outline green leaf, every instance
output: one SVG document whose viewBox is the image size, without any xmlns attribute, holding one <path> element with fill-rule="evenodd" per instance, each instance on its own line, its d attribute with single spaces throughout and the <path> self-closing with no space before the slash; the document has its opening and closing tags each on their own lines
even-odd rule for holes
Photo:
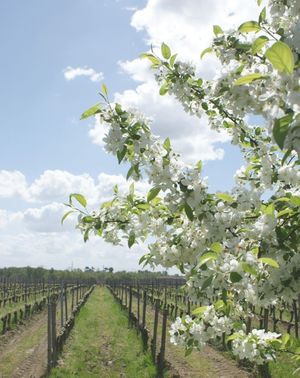
<svg viewBox="0 0 300 378">
<path fill-rule="evenodd" d="M 259 52 L 269 40 L 268 37 L 264 36 L 259 36 L 252 44 L 252 53 L 255 54 Z"/>
<path fill-rule="evenodd" d="M 299 207 L 300 205 L 300 197 L 298 196 L 291 196 L 290 201 L 293 206 Z"/>
<path fill-rule="evenodd" d="M 170 61 L 170 66 L 173 67 L 177 56 L 177 54 L 175 54 L 171 56 Z"/>
<path fill-rule="evenodd" d="M 210 261 L 216 260 L 218 258 L 218 254 L 214 252 L 208 252 L 201 256 L 201 257 L 199 261 L 198 267 L 199 265 L 199 267 L 205 264 Z"/>
<path fill-rule="evenodd" d="M 168 83 L 164 82 L 166 83 L 162 84 L 161 88 L 160 86 L 159 94 L 162 96 L 168 93 L 169 87 Z"/>
<path fill-rule="evenodd" d="M 288 133 L 289 126 L 293 119 L 293 116 L 290 114 L 287 115 L 279 119 L 276 119 L 274 124 L 273 131 L 273 135 L 276 142 L 281 149 L 285 148 L 284 147 L 284 142 Z"/>
<path fill-rule="evenodd" d="M 163 148 L 168 152 L 170 152 L 171 148 L 171 145 L 169 137 L 167 137 L 164 142 L 163 144 Z"/>
<path fill-rule="evenodd" d="M 192 313 L 194 315 L 199 315 L 197 316 L 201 315 L 207 310 L 208 306 L 203 306 L 199 307 L 193 310 Z"/>
<path fill-rule="evenodd" d="M 80 118 L 81 120 L 84 119 L 88 118 L 99 113 L 100 113 L 101 109 L 101 105 L 99 103 L 95 105 L 90 108 L 83 113 L 82 114 Z"/>
<path fill-rule="evenodd" d="M 260 13 L 259 18 L 259 24 L 261 24 L 266 18 L 266 7 L 264 7 Z"/>
<path fill-rule="evenodd" d="M 189 220 L 192 221 L 194 220 L 194 216 L 192 208 L 191 208 L 187 202 L 185 202 L 184 207 L 185 212 Z"/>
<path fill-rule="evenodd" d="M 271 266 L 275 268 L 279 268 L 279 267 L 278 263 L 274 260 L 270 258 L 262 257 L 264 258 L 260 258 L 257 260 L 267 265 Z"/>
<path fill-rule="evenodd" d="M 267 50 L 265 54 L 266 57 L 273 66 L 276 69 L 281 72 L 285 72 L 289 74 L 293 72 L 295 64 L 294 61 L 294 57 L 292 52 L 289 46 L 283 42 L 279 41 L 277 41 L 269 48 Z"/>
<path fill-rule="evenodd" d="M 213 51 L 211 47 L 207 47 L 209 48 L 206 48 L 201 52 L 200 57 L 201 59 L 207 54 L 212 52 Z"/>
<path fill-rule="evenodd" d="M 72 204 L 72 199 L 74 198 L 84 207 L 86 207 L 87 203 L 87 202 L 84 196 L 80 194 L 76 193 L 72 193 L 71 195 L 70 193 L 69 199 L 69 203 Z"/>
<path fill-rule="evenodd" d="M 260 6 L 262 2 L 262 0 L 257 0 L 258 7 L 259 6 Z"/>
<path fill-rule="evenodd" d="M 270 215 L 270 216 L 274 215 L 275 210 L 275 206 L 274 203 L 271 203 L 269 204 L 265 207 L 262 209 L 263 214 Z"/>
<path fill-rule="evenodd" d="M 224 308 L 225 304 L 223 300 L 218 300 L 218 301 L 214 303 L 214 307 L 216 311 L 220 310 Z"/>
<path fill-rule="evenodd" d="M 133 165 L 132 165 L 128 171 L 127 174 L 126 179 L 128 180 L 131 176 L 133 173 L 135 169 Z"/>
<path fill-rule="evenodd" d="M 89 235 L 90 229 L 87 229 L 84 233 L 84 242 L 85 242 L 89 239 Z"/>
<path fill-rule="evenodd" d="M 203 165 L 201 160 L 200 160 L 196 163 L 195 167 L 200 174 L 202 170 L 202 165 Z"/>
<path fill-rule="evenodd" d="M 248 273 L 252 275 L 257 276 L 257 272 L 253 266 L 247 263 L 244 262 L 241 264 L 244 272 L 247 273 Z"/>
<path fill-rule="evenodd" d="M 117 151 L 117 153 L 118 163 L 120 164 L 124 158 L 127 152 L 127 148 L 125 145 L 122 150 L 123 151 Z"/>
<path fill-rule="evenodd" d="M 285 215 L 290 215 L 294 214 L 294 210 L 290 208 L 286 208 L 284 209 L 279 212 L 278 211 L 277 218 L 279 218 Z"/>
<path fill-rule="evenodd" d="M 222 29 L 219 25 L 213 25 L 213 29 L 215 36 L 219 36 L 217 35 L 222 34 L 224 33 Z"/>
<path fill-rule="evenodd" d="M 234 202 L 234 198 L 228 194 L 226 193 L 216 193 L 216 197 L 222 200 L 223 201 L 231 203 Z"/>
<path fill-rule="evenodd" d="M 151 189 L 148 193 L 147 198 L 147 202 L 149 202 L 153 200 L 159 193 L 161 189 L 159 187 L 155 187 Z"/>
<path fill-rule="evenodd" d="M 230 275 L 230 279 L 232 283 L 236 283 L 240 281 L 241 281 L 242 277 L 239 273 L 235 272 L 231 272 Z"/>
<path fill-rule="evenodd" d="M 105 94 L 106 97 L 108 94 L 108 90 L 107 86 L 103 83 L 101 87 L 102 89 L 102 93 Z"/>
<path fill-rule="evenodd" d="M 238 333 L 235 333 L 227 337 L 227 342 L 230 341 L 234 340 L 240 337 Z"/>
<path fill-rule="evenodd" d="M 75 211 L 73 210 L 66 212 L 63 216 L 61 220 L 61 224 L 63 224 L 63 223 L 68 216 Z"/>
<path fill-rule="evenodd" d="M 259 23 L 255 21 L 249 21 L 240 25 L 238 29 L 240 31 L 238 32 L 244 33 L 253 32 L 257 32 L 261 30 Z"/>
<path fill-rule="evenodd" d="M 133 232 L 131 232 L 128 239 L 128 246 L 130 249 L 135 242 L 135 233 Z"/>
<path fill-rule="evenodd" d="M 217 242 L 215 242 L 211 244 L 210 248 L 213 252 L 217 253 L 221 253 L 223 249 L 223 248 L 222 244 Z"/>
<path fill-rule="evenodd" d="M 266 76 L 259 73 L 254 73 L 252 74 L 251 74 L 244 76 L 241 77 L 234 82 L 234 85 L 243 85 L 251 83 L 254 81 L 259 80 L 266 78 Z"/>
<path fill-rule="evenodd" d="M 141 58 L 147 58 L 152 63 L 153 67 L 156 67 L 160 65 L 161 63 L 161 61 L 156 57 L 152 54 L 146 53 L 140 55 Z"/>
<path fill-rule="evenodd" d="M 161 51 L 162 55 L 165 59 L 169 59 L 171 56 L 171 51 L 168 45 L 164 43 L 162 43 L 161 47 Z"/>
</svg>

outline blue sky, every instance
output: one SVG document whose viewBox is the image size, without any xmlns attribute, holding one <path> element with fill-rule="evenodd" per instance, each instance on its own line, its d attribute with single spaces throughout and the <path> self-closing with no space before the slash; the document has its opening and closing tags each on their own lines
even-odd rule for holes
<svg viewBox="0 0 300 378">
<path fill-rule="evenodd" d="M 118 182 L 125 187 L 124 178 L 118 175 L 126 173 L 126 167 L 116 165 L 116 160 L 103 151 L 97 138 L 102 132 L 93 120 L 78 121 L 82 112 L 99 100 L 97 94 L 103 81 L 108 86 L 112 101 L 116 99 L 125 105 L 136 107 L 154 119 L 153 130 L 164 138 L 169 135 L 175 148 L 189 161 L 204 159 L 204 175 L 208 176 L 211 189 L 228 190 L 233 182 L 232 176 L 241 163 L 239 152 L 226 141 L 226 137 L 211 133 L 205 121 L 188 117 L 172 98 L 159 99 L 156 85 L 145 64 L 137 59 L 140 53 L 148 50 L 150 43 L 157 45 L 164 41 L 181 54 L 182 59 L 196 62 L 201 74 L 211 76 L 217 67 L 212 59 L 199 64 L 199 52 L 209 45 L 211 26 L 221 17 L 219 24 L 227 26 L 244 21 L 246 16 L 253 14 L 253 5 L 247 5 L 241 10 L 239 0 L 212 0 L 208 9 L 206 1 L 190 0 L 184 2 L 177 0 L 71 0 L 57 1 L 24 0 L 0 1 L 0 37 L 1 45 L 0 78 L 1 127 L 0 156 L 0 237 L 1 265 L 39 265 L 66 268 L 72 260 L 74 266 L 83 267 L 87 265 L 100 266 L 104 264 L 120 269 L 136 269 L 138 257 L 145 249 L 142 245 L 132 252 L 125 250 L 123 265 L 111 255 L 112 248 L 94 240 L 87 246 L 82 246 L 80 236 L 74 233 L 71 222 L 63 230 L 58 223 L 64 210 L 62 205 L 70 192 L 82 190 L 87 196 L 92 191 L 91 204 L 95 206 L 100 200 L 109 196 L 109 184 Z M 93 81 L 87 76 L 77 76 L 67 81 L 65 74 L 67 67 L 87 69 L 104 76 L 103 80 Z M 99 248 L 102 252 L 100 264 L 98 252 Z"/>
<path fill-rule="evenodd" d="M 0 29 L 2 53 L 0 79 L 2 90 L 0 96 L 3 111 L 1 115 L 2 133 L 0 153 L 1 159 L 1 168 L 22 170 L 29 180 L 33 179 L 45 169 L 68 169 L 75 173 L 88 172 L 95 174 L 104 169 L 109 172 L 114 170 L 115 165 L 110 158 L 89 141 L 86 124 L 79 121 L 80 112 L 95 102 L 100 85 L 82 78 L 66 83 L 62 70 L 71 63 L 75 66 L 88 66 L 103 72 L 111 92 L 132 86 L 130 79 L 124 75 L 118 73 L 117 60 L 134 58 L 146 48 L 142 38 L 129 26 L 132 13 L 124 8 L 133 2 L 97 1 L 93 0 L 75 1 L 31 1 L 27 2 L 19 1 L 5 1 L 0 3 Z"/>
</svg>

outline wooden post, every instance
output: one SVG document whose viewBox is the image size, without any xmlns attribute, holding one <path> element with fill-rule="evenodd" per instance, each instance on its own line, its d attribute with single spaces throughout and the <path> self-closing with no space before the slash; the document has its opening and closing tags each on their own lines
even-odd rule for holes
<svg viewBox="0 0 300 378">
<path fill-rule="evenodd" d="M 158 322 L 159 308 L 159 299 L 156 299 L 155 302 L 155 306 L 154 323 L 153 333 L 152 348 L 152 358 L 155 363 L 156 360 L 156 353 L 157 335 Z"/>
<path fill-rule="evenodd" d="M 74 289 L 72 286 L 71 290 L 72 294 L 72 297 L 71 306 L 73 312 L 74 304 Z"/>
<path fill-rule="evenodd" d="M 137 316 L 138 324 L 140 324 L 140 289 L 138 284 L 137 293 Z"/>
<path fill-rule="evenodd" d="M 61 328 L 65 327 L 64 326 L 64 290 L 63 283 L 61 284 L 60 301 L 61 323 Z"/>
<path fill-rule="evenodd" d="M 264 328 L 267 333 L 268 330 L 268 324 L 269 310 L 270 309 L 266 308 L 264 310 Z"/>
<path fill-rule="evenodd" d="M 48 302 L 48 322 L 47 326 L 48 342 L 47 354 L 48 356 L 48 362 L 47 367 L 49 372 L 52 366 L 52 331 L 51 327 L 52 323 L 51 316 L 52 318 L 52 311 L 51 304 L 52 303 Z"/>
<path fill-rule="evenodd" d="M 57 303 L 53 302 L 51 304 L 52 309 L 51 314 L 51 328 L 52 334 L 51 338 L 52 344 L 52 366 L 55 366 L 57 361 L 57 353 L 56 334 L 56 304 Z"/>
<path fill-rule="evenodd" d="M 65 307 L 65 322 L 67 322 L 68 318 L 68 310 L 67 295 L 67 287 L 66 283 L 64 287 L 64 291 Z"/>
<path fill-rule="evenodd" d="M 143 294 L 143 306 L 142 323 L 142 327 L 145 328 L 146 324 L 146 315 L 147 295 L 146 291 L 144 289 Z"/>
<path fill-rule="evenodd" d="M 129 290 L 129 299 L 128 314 L 128 326 L 132 325 L 131 324 L 132 314 L 132 288 L 130 285 Z"/>
<path fill-rule="evenodd" d="M 166 340 L 167 322 L 167 318 L 168 314 L 166 309 L 164 309 L 163 312 L 162 334 L 161 337 L 161 346 L 158 361 L 158 371 L 160 376 L 163 376 L 163 372 L 165 363 L 165 354 Z"/>
</svg>

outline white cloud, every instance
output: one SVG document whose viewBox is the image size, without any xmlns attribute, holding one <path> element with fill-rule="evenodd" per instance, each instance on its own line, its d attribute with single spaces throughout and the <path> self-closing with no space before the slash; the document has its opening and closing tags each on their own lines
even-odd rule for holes
<svg viewBox="0 0 300 378">
<path fill-rule="evenodd" d="M 241 6 L 241 0 L 213 0 L 209 1 L 189 0 L 184 1 L 178 0 L 148 0 L 146 6 L 133 14 L 131 25 L 139 31 L 144 30 L 147 34 L 147 43 L 158 47 L 163 42 L 169 44 L 173 51 L 179 54 L 181 59 L 193 60 L 198 63 L 204 72 L 212 72 L 210 58 L 206 59 L 201 63 L 199 58 L 199 54 L 204 48 L 208 47 L 213 36 L 213 24 L 219 24 L 224 30 L 236 27 L 243 22 L 252 19 L 257 19 L 259 12 L 259 8 L 254 1 L 243 2 Z"/>
<path fill-rule="evenodd" d="M 99 82 L 103 80 L 104 76 L 102 72 L 97 72 L 92 68 L 86 67 L 88 66 L 82 67 L 78 67 L 74 68 L 70 66 L 69 66 L 64 69 L 64 75 L 65 79 L 69 81 L 74 79 L 77 77 L 83 76 L 87 77 L 93 82 Z"/>
<path fill-rule="evenodd" d="M 26 190 L 27 184 L 25 176 L 19 171 L 13 171 L 1 170 L 0 173 L 0 198 L 11 198 L 17 196 L 19 196 L 23 198 L 26 196 Z"/>
<path fill-rule="evenodd" d="M 213 0 L 208 3 L 204 1 L 194 0 L 149 0 L 143 9 L 135 11 L 132 17 L 131 25 L 138 31 L 142 30 L 146 32 L 148 45 L 159 46 L 163 42 L 168 43 L 173 52 L 179 53 L 179 58 L 184 60 L 191 61 L 195 64 L 201 77 L 211 78 L 215 75 L 218 65 L 215 57 L 207 55 L 202 61 L 199 55 L 202 50 L 210 45 L 213 34 L 213 24 L 219 24 L 225 29 L 236 27 L 241 23 L 249 19 L 256 19 L 260 10 L 254 2 L 244 2 L 242 8 L 240 0 L 226 0 L 222 2 L 218 0 Z M 147 61 L 138 59 L 130 61 L 119 62 L 120 69 L 138 83 L 136 88 L 115 94 L 115 101 L 119 102 L 128 108 L 135 108 L 153 119 L 152 131 L 163 138 L 169 136 L 175 149 L 182 154 L 187 161 L 204 160 L 215 160 L 223 158 L 224 152 L 221 144 L 230 140 L 225 133 L 220 134 L 210 130 L 205 117 L 200 120 L 185 113 L 178 102 L 169 96 L 159 96 L 159 90 L 151 72 Z M 105 133 L 105 128 L 97 119 L 94 127 L 90 129 L 89 134 L 95 144 L 103 146 L 102 140 Z"/>
<path fill-rule="evenodd" d="M 6 209 L 0 209 L 0 236 L 1 264 L 5 266 L 22 266 L 26 265 L 37 266 L 42 265 L 46 267 L 67 268 L 73 263 L 74 267 L 96 266 L 94 267 L 112 266 L 117 270 L 127 269 L 132 270 L 140 268 L 138 264 L 139 258 L 145 251 L 146 246 L 136 246 L 130 250 L 125 246 L 114 247 L 105 243 L 102 239 L 92 236 L 89 242 L 85 244 L 79 230 L 75 230 L 76 216 L 70 216 L 61 226 L 61 217 L 69 209 L 62 204 L 68 200 L 68 195 L 72 192 L 79 192 L 85 195 L 91 208 L 95 209 L 102 203 L 112 198 L 114 184 L 118 185 L 120 192 L 127 193 L 129 184 L 122 175 L 110 175 L 102 172 L 94 179 L 89 174 L 75 175 L 67 171 L 55 170 L 47 170 L 30 184 L 26 183 L 26 178 L 20 171 L 5 171 L 2 177 L 6 177 L 8 185 L 2 192 L 2 198 L 10 198 L 22 200 L 31 206 L 23 211 L 12 212 Z M 149 185 L 144 182 L 135 184 L 138 193 L 146 193 L 149 189 Z M 13 185 L 17 183 L 22 189 L 13 191 Z"/>
</svg>

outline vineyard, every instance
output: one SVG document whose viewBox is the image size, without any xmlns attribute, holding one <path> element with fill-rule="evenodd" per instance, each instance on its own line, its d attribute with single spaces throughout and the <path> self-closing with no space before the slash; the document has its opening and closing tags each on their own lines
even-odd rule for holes
<svg viewBox="0 0 300 378">
<path fill-rule="evenodd" d="M 0 348 L 0 377 L 39 377 L 43 375 L 54 366 L 70 331 L 74 325 L 75 316 L 86 301 L 94 287 L 88 282 L 63 282 L 65 283 L 39 281 L 31 282 L 11 281 L 7 279 L 1 279 L 0 288 L 0 315 L 1 325 Z"/>
</svg>

